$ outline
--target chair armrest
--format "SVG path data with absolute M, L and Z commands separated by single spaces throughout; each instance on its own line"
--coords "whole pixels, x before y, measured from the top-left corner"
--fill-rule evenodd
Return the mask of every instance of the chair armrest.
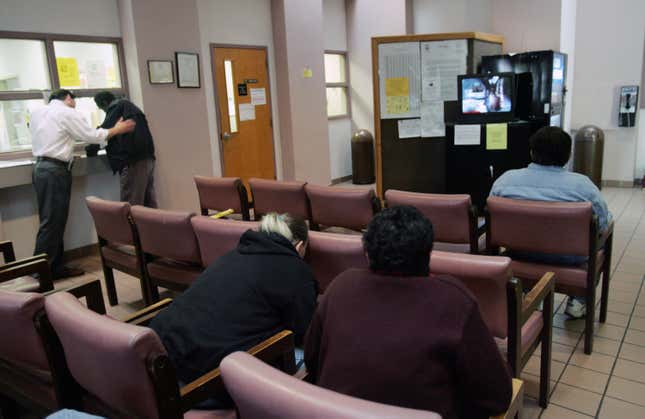
M 186 385 L 180 388 L 182 411 L 187 411 L 197 404 L 217 394 L 221 394 L 226 391 L 221 376 L 219 367 L 210 371 Z M 294 337 L 292 331 L 282 331 L 255 346 L 247 351 L 250 354 L 267 363 L 278 360 L 283 356 L 290 352 L 292 357 L 294 352 Z
M 17 260 L 15 260 L 11 262 L 9 262 L 1 266 L 0 267 L 0 272 L 4 271 L 4 270 L 12 268 L 12 267 L 22 265 L 27 263 L 44 259 L 46 260 L 47 258 L 46 254 L 41 254 L 33 256 L 32 256 L 15 261 Z
M 598 242 L 598 249 L 600 249 L 605 246 L 605 244 L 609 239 L 613 237 L 614 227 L 614 221 L 612 220 L 604 231 L 601 232 Z
M 510 419 L 515 418 L 515 415 L 523 408 L 524 385 L 523 381 L 522 381 L 513 377 L 512 382 L 512 397 L 511 402 L 507 411 L 499 415 L 493 416 L 489 419 Z
M 136 325 L 144 324 L 148 322 L 157 315 L 160 311 L 164 309 L 172 303 L 172 299 L 166 298 L 160 301 L 141 310 L 134 313 L 122 320 L 124 323 L 128 323 Z
M 44 292 L 52 290 L 54 289 L 51 270 L 46 258 L 29 258 L 26 262 L 22 261 L 12 262 L 9 267 L 4 267 L 0 272 L 0 283 L 28 275 L 39 274 L 38 283 L 39 281 L 39 292 Z
M 106 314 L 106 310 L 100 280 L 96 279 L 84 282 L 80 284 L 65 288 L 50 291 L 44 294 L 49 295 L 54 293 L 63 291 L 68 292 L 78 298 L 86 298 L 87 307 L 91 310 L 99 314 Z
M 8 263 L 12 262 L 16 260 L 13 246 L 12 241 L 3 241 L 1 242 L 0 243 L 0 251 L 3 255 L 4 260 L 5 264 Z
M 523 324 L 544 300 L 550 294 L 554 292 L 555 276 L 554 272 L 546 272 L 538 282 L 523 299 L 522 308 L 521 323 Z

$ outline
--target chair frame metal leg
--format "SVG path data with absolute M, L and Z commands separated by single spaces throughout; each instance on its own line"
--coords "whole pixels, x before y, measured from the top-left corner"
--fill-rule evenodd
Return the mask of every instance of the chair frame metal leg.
M 543 306 L 543 328 L 541 340 L 540 376 L 539 405 L 543 408 L 547 408 L 550 397 L 550 380 L 551 374 L 552 330 L 554 295 L 552 291 L 544 301 Z
M 103 269 L 108 297 L 109 302 L 112 307 L 118 305 L 118 299 L 114 277 L 113 269 L 103 264 Z
M 604 250 L 605 254 L 605 258 L 602 273 L 602 282 L 601 301 L 599 317 L 599 323 L 605 323 L 607 315 L 608 304 L 609 288 L 611 273 L 611 255 L 613 248 L 613 234 L 611 234 L 606 241 Z

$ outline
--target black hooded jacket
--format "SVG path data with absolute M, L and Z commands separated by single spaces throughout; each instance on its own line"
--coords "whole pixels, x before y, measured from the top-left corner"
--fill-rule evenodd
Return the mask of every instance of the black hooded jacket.
M 236 249 L 219 258 L 202 273 L 192 286 L 176 299 L 151 322 L 150 326 L 161 338 L 177 371 L 179 379 L 186 383 L 217 367 L 223 357 L 237 350 L 247 350 L 281 330 L 290 330 L 294 332 L 297 345 L 302 341 L 315 310 L 317 291 L 317 283 L 310 268 L 299 256 L 292 244 L 281 235 L 261 233 L 249 230 L 243 234 Z

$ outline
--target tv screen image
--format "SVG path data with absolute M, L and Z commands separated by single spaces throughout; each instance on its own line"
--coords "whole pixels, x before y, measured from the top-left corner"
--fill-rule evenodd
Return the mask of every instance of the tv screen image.
M 486 75 L 482 76 L 466 76 L 461 79 L 462 114 L 476 114 L 499 113 L 512 112 L 513 108 L 512 98 L 513 96 L 513 79 L 512 75 Z

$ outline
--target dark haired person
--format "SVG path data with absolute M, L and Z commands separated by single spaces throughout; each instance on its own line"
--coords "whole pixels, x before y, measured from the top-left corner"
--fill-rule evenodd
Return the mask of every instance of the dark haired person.
M 137 123 L 135 130 L 119 136 L 106 147 L 107 154 L 113 173 L 119 173 L 120 179 L 120 200 L 135 205 L 141 205 L 156 208 L 157 204 L 154 186 L 155 149 L 152 136 L 145 115 L 138 107 L 128 100 L 123 98 L 118 98 L 112 93 L 108 91 L 101 91 L 94 96 L 94 100 L 98 107 L 107 114 L 101 128 L 111 128 L 120 118 L 133 120 Z
M 564 167 L 570 158 L 572 142 L 570 135 L 558 127 L 543 127 L 534 134 L 529 140 L 530 154 L 532 162 L 527 168 L 507 171 L 496 180 L 489 195 L 508 198 L 541 201 L 564 202 L 582 202 L 587 201 L 592 203 L 593 212 L 598 216 L 600 230 L 604 231 L 611 221 L 612 217 L 599 190 L 587 176 L 567 171 Z M 516 257 L 524 257 L 549 263 L 567 265 L 577 265 L 585 262 L 586 258 L 582 257 L 566 255 L 548 255 L 522 254 L 516 253 Z M 582 318 L 586 313 L 585 298 L 569 296 L 565 312 L 573 318 Z
M 444 418 L 484 418 L 504 412 L 510 403 L 512 390 L 509 371 L 489 331 L 483 321 L 476 300 L 460 282 L 450 277 L 429 275 L 429 258 L 433 245 L 432 223 L 416 209 L 409 206 L 399 206 L 387 209 L 374 216 L 362 238 L 369 261 L 370 269 L 351 269 L 336 277 L 321 299 L 305 340 L 305 361 L 311 381 L 320 386 L 356 397 L 388 404 L 437 412 Z
M 317 283 L 310 268 L 303 260 L 308 240 L 308 229 L 304 221 L 295 219 L 285 214 L 281 215 L 271 213 L 264 216 L 258 231 L 249 230 L 243 234 L 236 249 L 219 258 L 204 271 L 193 284 L 168 307 L 155 317 L 150 326 L 160 336 L 181 381 L 186 384 L 218 366 L 222 358 L 235 351 L 247 350 L 282 330 L 290 330 L 294 332 L 296 345 L 301 344 L 315 308 L 317 293 Z M 232 400 L 212 400 L 206 407 L 226 407 L 231 405 Z
M 74 141 L 80 141 L 104 146 L 115 136 L 134 130 L 135 121 L 118 119 L 111 129 L 95 129 L 90 127 L 81 114 L 74 110 L 76 104 L 74 94 L 68 90 L 56 90 L 50 95 L 48 105 L 33 112 L 30 119 L 30 129 L 32 140 L 32 152 L 36 159 L 32 178 L 37 198 L 40 224 L 37 236 L 34 254 L 46 253 L 55 279 L 83 275 L 82 270 L 64 265 L 62 260 L 63 252 L 63 238 L 68 215 L 72 181 L 71 168 L 73 157 Z

